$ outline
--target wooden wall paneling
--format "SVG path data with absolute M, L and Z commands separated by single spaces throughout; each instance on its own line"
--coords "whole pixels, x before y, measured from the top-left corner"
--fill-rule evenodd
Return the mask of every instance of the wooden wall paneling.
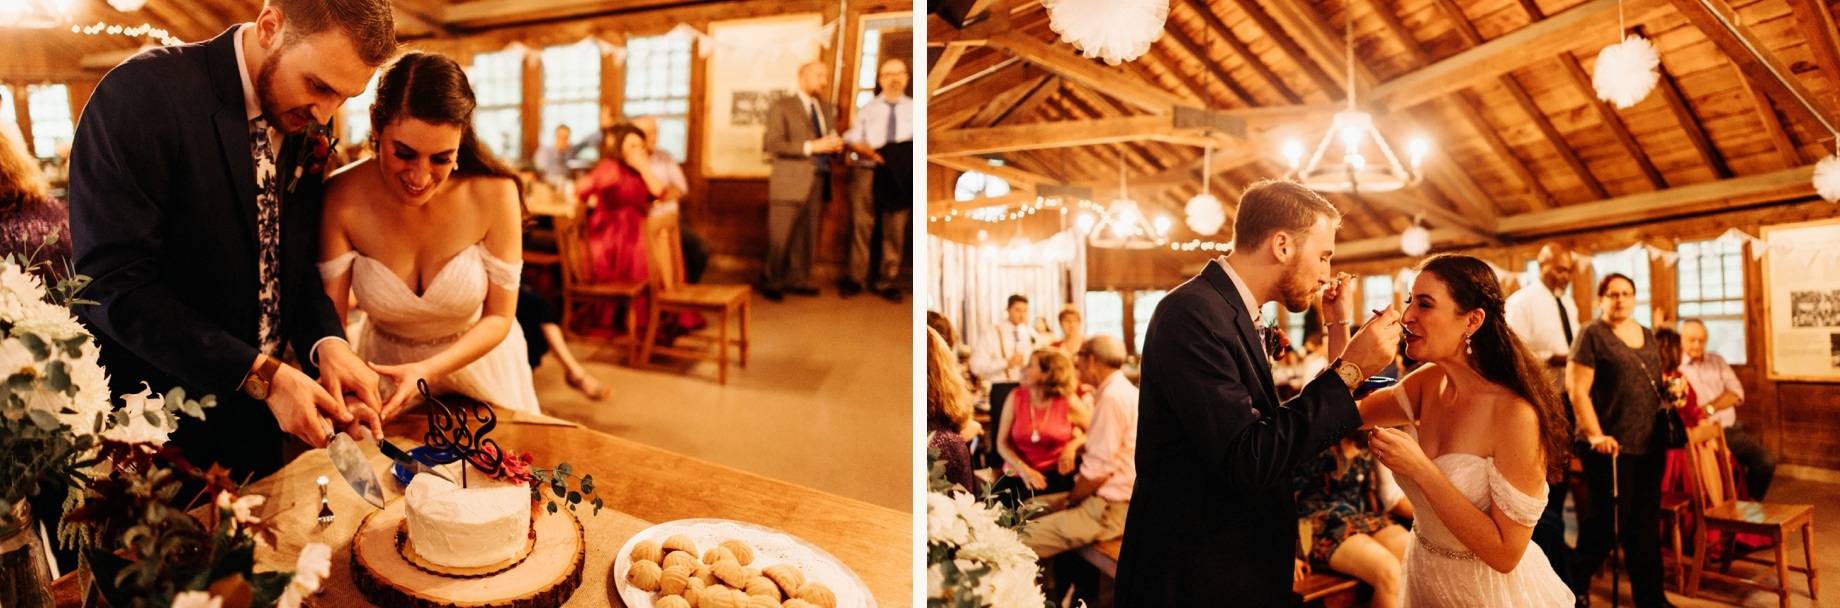
M 0 86 L 10 87 L 10 95 L 14 102 L 15 120 L 21 131 L 23 149 L 37 157 L 32 126 L 27 98 L 27 85 L 18 83 L 0 83 Z
M 1596 95 L 1591 78 L 1574 55 L 1568 52 L 1557 55 L 1559 62 L 1568 74 L 1573 85 L 1587 100 L 1587 105 L 1593 109 L 1601 124 L 1611 132 L 1627 154 L 1634 160 L 1655 190 L 1664 189 L 1669 185 L 1614 109 Z
M 1294 91 L 1240 39 L 1232 31 L 1214 12 L 1205 0 L 1187 0 L 1186 5 L 1201 17 L 1207 29 L 1202 39 L 1210 43 L 1217 40 L 1225 44 L 1279 96 L 1289 104 L 1302 104 L 1302 98 Z
M 89 79 L 78 79 L 65 82 L 68 94 L 68 99 L 73 125 L 80 120 L 82 113 L 99 82 L 99 77 Z

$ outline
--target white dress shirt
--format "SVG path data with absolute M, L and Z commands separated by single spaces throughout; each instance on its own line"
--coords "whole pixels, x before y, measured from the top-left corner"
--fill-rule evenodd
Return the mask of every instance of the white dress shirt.
M 1227 263 L 1227 256 L 1216 257 L 1215 263 L 1221 266 L 1238 291 L 1250 314 L 1250 318 L 1255 329 L 1263 329 L 1262 309 L 1263 302 L 1257 301 L 1247 285 L 1237 274 L 1231 265 Z
M 1126 378 L 1121 371 L 1114 371 L 1104 379 L 1096 389 L 1093 419 L 1078 475 L 1090 479 L 1106 478 L 1094 493 L 1108 502 L 1128 502 L 1131 498 L 1136 475 L 1135 456 L 1137 441 L 1139 389 Z
M 681 167 L 668 152 L 662 149 L 655 149 L 650 155 L 650 167 L 657 178 L 663 181 L 666 186 L 677 188 L 681 195 L 687 195 L 688 188 L 686 176 Z
M 1008 362 L 1010 356 L 1019 353 L 1023 354 L 1026 362 L 1026 357 L 1045 344 L 1026 321 L 1019 325 L 1011 323 L 1007 319 L 997 322 L 992 330 L 981 336 L 970 363 L 971 371 L 989 383 L 1012 383 L 1021 381 L 1021 366 L 1010 366 Z
M 1731 366 L 1717 353 L 1707 353 L 1697 360 L 1683 359 L 1679 369 L 1694 391 L 1702 407 L 1709 407 L 1712 402 L 1728 391 L 1737 395 L 1738 401 L 1731 407 L 1713 412 L 1709 419 L 1716 421 L 1721 427 L 1728 428 L 1736 424 L 1735 410 L 1737 405 L 1742 403 L 1744 398 L 1744 389 Z
M 895 142 L 905 142 L 913 140 L 913 100 L 903 94 L 895 103 L 891 114 L 889 100 L 884 96 L 876 96 L 859 110 L 854 125 L 842 136 L 846 142 L 865 145 L 872 149 L 879 149 L 887 144 L 887 127 L 889 119 L 895 120 L 896 132 Z
M 819 118 L 819 123 L 822 127 L 815 138 L 823 138 L 835 129 L 832 119 L 817 102 L 814 98 L 801 91 L 795 96 L 799 99 L 804 111 L 803 121 L 809 122 L 814 112 Z M 803 145 L 803 150 L 806 156 L 812 156 L 811 143 L 808 139 Z
M 1543 283 L 1536 281 L 1524 285 L 1506 300 L 1504 313 L 1506 322 L 1522 340 L 1535 357 L 1543 362 L 1555 355 L 1569 355 L 1572 345 L 1566 341 L 1564 328 L 1560 324 L 1560 304 L 1562 300 L 1565 318 L 1570 324 L 1575 339 L 1583 327 L 1579 324 L 1575 302 L 1571 298 L 1557 297 Z

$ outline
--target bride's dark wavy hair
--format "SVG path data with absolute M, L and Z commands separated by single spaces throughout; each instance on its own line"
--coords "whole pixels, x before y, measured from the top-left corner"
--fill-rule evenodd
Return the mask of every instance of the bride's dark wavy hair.
M 1482 325 L 1469 339 L 1473 366 L 1484 379 L 1507 388 L 1531 404 L 1539 417 L 1540 438 L 1548 479 L 1555 482 L 1562 479 L 1570 458 L 1571 432 L 1562 409 L 1563 405 L 1549 379 L 1547 367 L 1533 356 L 1520 338 L 1505 322 L 1505 298 L 1494 269 L 1482 260 L 1464 255 L 1443 254 L 1432 258 L 1419 265 L 1420 272 L 1430 273 L 1445 283 L 1461 314 L 1480 309 L 1485 313 Z
M 465 176 L 496 176 L 519 182 L 517 174 L 479 141 L 473 126 L 473 114 L 477 104 L 474 93 L 461 66 L 451 58 L 437 53 L 413 51 L 402 55 L 386 68 L 378 82 L 375 102 L 371 109 L 373 140 L 381 145 L 381 133 L 385 127 L 404 117 L 414 118 L 431 124 L 459 126 L 463 131 L 456 157 L 455 174 Z

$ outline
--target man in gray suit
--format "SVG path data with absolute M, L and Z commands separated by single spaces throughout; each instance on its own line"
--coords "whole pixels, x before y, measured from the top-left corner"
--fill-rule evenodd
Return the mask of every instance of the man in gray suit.
M 819 97 L 829 88 L 828 68 L 819 60 L 801 66 L 798 75 L 798 95 L 775 102 L 769 111 L 763 149 L 772 157 L 772 170 L 769 185 L 768 246 L 760 289 L 765 297 L 773 301 L 780 301 L 785 293 L 812 296 L 819 292 L 808 283 L 810 266 L 819 235 L 822 207 L 830 197 L 832 166 L 842 167 L 837 154 L 843 150 L 843 142 L 836 127 L 837 107 Z

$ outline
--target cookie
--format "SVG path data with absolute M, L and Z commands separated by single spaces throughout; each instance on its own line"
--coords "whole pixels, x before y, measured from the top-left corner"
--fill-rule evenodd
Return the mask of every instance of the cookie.
M 627 578 L 629 583 L 642 590 L 650 592 L 658 590 L 662 573 L 661 569 L 658 564 L 648 561 L 640 561 L 635 563 L 630 567 Z
M 748 566 L 753 562 L 754 558 L 753 550 L 746 544 L 738 540 L 731 539 L 721 542 L 720 547 L 728 549 L 736 559 L 741 566 Z
M 799 588 L 796 597 L 810 603 L 819 608 L 836 608 L 836 599 L 833 592 L 826 586 L 817 582 L 808 582 Z
M 635 543 L 630 554 L 631 560 L 635 562 L 642 561 L 650 561 L 656 563 L 662 563 L 663 559 L 663 552 L 660 545 L 654 541 L 646 540 Z

